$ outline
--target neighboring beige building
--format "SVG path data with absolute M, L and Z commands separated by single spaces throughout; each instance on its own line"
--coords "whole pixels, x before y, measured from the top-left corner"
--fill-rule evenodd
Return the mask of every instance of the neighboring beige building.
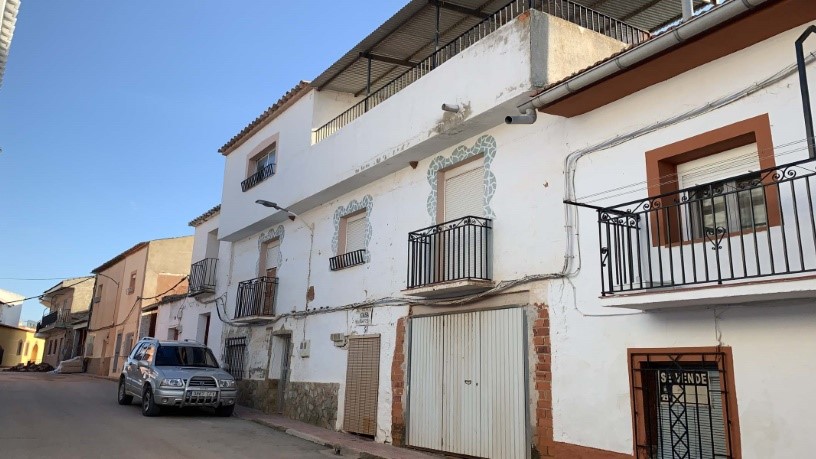
M 82 354 L 84 350 L 84 344 L 87 334 L 89 310 L 94 289 L 94 276 L 74 278 L 64 280 L 44 292 L 39 301 L 50 310 L 37 325 L 36 336 L 45 340 L 45 349 L 43 357 L 43 361 L 56 367 L 62 361 Z
M 40 363 L 42 358 L 44 346 L 44 341 L 35 337 L 35 333 L 33 329 L 23 328 L 0 324 L 0 367 L 8 367 L 27 362 Z
M 186 293 L 188 288 L 187 277 L 190 271 L 193 236 L 143 241 L 91 271 L 96 275 L 96 286 L 92 301 L 89 331 L 86 343 L 85 355 L 88 360 L 87 372 L 106 376 L 115 376 L 121 369 L 121 362 L 131 349 L 138 334 L 139 321 L 142 304 L 172 293 Z

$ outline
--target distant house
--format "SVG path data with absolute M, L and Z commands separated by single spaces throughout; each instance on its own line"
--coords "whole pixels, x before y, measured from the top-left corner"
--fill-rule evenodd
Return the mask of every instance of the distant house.
M 138 335 L 141 311 L 144 304 L 149 304 L 166 295 L 186 292 L 188 288 L 187 282 L 190 266 L 193 236 L 142 241 L 91 271 L 96 277 L 84 356 L 88 359 L 87 372 L 105 376 L 116 376 L 120 370 L 123 360 L 130 351 Z
M 140 336 L 152 336 L 159 339 L 178 340 L 188 339 L 200 342 L 209 346 L 216 356 L 221 356 L 222 350 L 221 334 L 223 326 L 222 313 L 218 309 L 220 303 L 215 294 L 216 290 L 217 272 L 227 269 L 228 263 L 222 263 L 218 261 L 221 243 L 218 239 L 218 229 L 220 204 L 192 220 L 189 225 L 195 228 L 188 289 L 184 294 L 169 295 L 143 307 Z M 225 256 L 229 252 L 225 243 Z
M 47 341 L 43 361 L 55 367 L 62 361 L 83 354 L 85 341 L 87 333 L 89 310 L 94 288 L 94 276 L 73 278 L 62 281 L 44 292 L 40 298 L 40 302 L 49 310 L 36 326 L 36 336 Z
M 23 363 L 40 363 L 42 358 L 44 346 L 44 341 L 35 337 L 35 331 L 32 329 L 0 324 L 0 367 L 8 367 Z
M 16 293 L 1 289 L 0 290 L 0 324 L 3 324 L 16 327 L 19 323 L 22 309 L 24 296 Z

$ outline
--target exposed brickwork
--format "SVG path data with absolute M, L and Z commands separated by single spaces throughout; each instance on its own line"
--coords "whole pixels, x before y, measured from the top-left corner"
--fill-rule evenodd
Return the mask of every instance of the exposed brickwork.
M 392 442 L 394 445 L 403 446 L 405 441 L 404 401 L 405 375 L 406 371 L 405 366 L 405 331 L 407 318 L 403 317 L 398 320 L 396 327 L 396 336 L 394 357 L 392 363 L 391 377 L 392 389 Z
M 555 457 L 553 435 L 551 353 L 549 314 L 548 307 L 543 304 L 535 304 L 537 315 L 532 328 L 532 345 L 531 349 L 534 354 L 535 367 L 533 371 L 534 379 L 534 386 L 531 391 L 535 396 L 535 427 L 533 433 L 533 457 Z

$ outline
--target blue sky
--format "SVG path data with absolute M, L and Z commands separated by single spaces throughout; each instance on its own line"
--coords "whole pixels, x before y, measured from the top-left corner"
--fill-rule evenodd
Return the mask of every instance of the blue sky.
M 227 3 L 210 0 L 166 0 L 162 2 L 62 1 L 23 0 L 0 93 L 0 254 L 0 287 L 28 296 L 40 294 L 58 280 L 23 281 L 9 278 L 48 278 L 87 275 L 89 271 L 141 240 L 192 234 L 188 222 L 220 201 L 224 159 L 216 150 L 301 79 L 312 79 L 401 7 L 406 0 L 284 2 L 264 0 L 235 0 Z M 43 309 L 35 299 L 24 304 L 23 319 L 39 319 Z

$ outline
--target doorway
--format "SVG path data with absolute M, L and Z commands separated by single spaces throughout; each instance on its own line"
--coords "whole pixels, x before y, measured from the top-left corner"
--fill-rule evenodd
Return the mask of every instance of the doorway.
M 377 425 L 377 410 L 379 386 L 380 336 L 376 335 L 349 336 L 349 343 L 345 395 L 343 429 L 348 432 L 371 436 L 376 435 Z
M 271 357 L 269 367 L 270 369 L 268 377 L 272 380 L 277 382 L 274 408 L 276 413 L 282 414 L 284 411 L 286 387 L 288 383 L 291 369 L 292 338 L 290 333 L 286 332 L 287 333 L 273 334 L 270 342 L 271 348 L 270 353 Z
M 495 310 L 417 317 L 410 320 L 410 336 L 408 445 L 476 457 L 524 459 L 528 456 L 526 386 L 525 344 L 527 338 L 524 308 L 510 308 Z

